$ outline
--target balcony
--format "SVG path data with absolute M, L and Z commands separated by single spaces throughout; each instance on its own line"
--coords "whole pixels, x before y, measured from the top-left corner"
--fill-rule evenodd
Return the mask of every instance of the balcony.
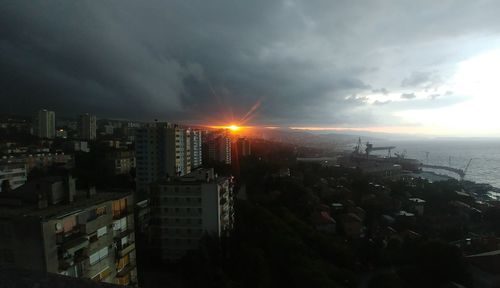
M 74 255 L 76 251 L 85 248 L 89 245 L 89 240 L 81 235 L 78 237 L 63 243 L 60 247 L 69 254 Z
M 134 233 L 134 230 L 132 229 L 125 229 L 127 230 L 119 231 L 113 231 L 114 233 L 114 238 L 116 239 L 120 239 L 130 234 Z
M 88 252 L 89 250 L 89 255 L 94 253 L 94 252 L 98 251 L 103 248 L 111 245 L 113 241 L 113 236 L 111 232 L 109 230 L 108 233 L 96 239 L 96 240 L 89 243 Z
M 74 227 L 73 230 L 69 231 L 65 233 L 60 233 L 56 234 L 56 243 L 58 244 L 62 244 L 68 242 L 70 242 L 76 239 L 80 238 L 85 234 L 81 231 L 80 227 L 76 226 L 78 227 Z
M 128 254 L 132 251 L 135 250 L 135 243 L 133 242 L 125 246 L 119 247 L 117 247 L 117 257 L 121 258 Z
M 104 226 L 106 226 L 110 223 L 112 219 L 111 215 L 106 214 L 98 217 L 85 223 L 80 225 L 80 231 L 87 234 L 90 234 L 96 231 L 100 228 Z
M 124 268 L 119 271 L 116 275 L 117 278 L 125 277 L 127 275 L 136 268 L 136 265 L 132 263 L 128 263 Z

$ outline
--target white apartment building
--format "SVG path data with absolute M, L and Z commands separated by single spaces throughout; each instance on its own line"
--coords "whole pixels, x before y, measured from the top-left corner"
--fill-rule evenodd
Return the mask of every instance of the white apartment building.
M 191 169 L 193 169 L 201 166 L 202 164 L 202 132 L 199 130 L 189 129 L 190 140 L 191 154 Z
M 220 237 L 226 235 L 233 227 L 234 220 L 233 197 L 233 187 L 232 178 L 224 177 L 217 177 L 212 169 L 198 169 L 182 177 L 172 177 L 164 181 L 160 181 L 153 186 L 151 202 L 151 231 L 154 244 L 160 250 L 162 260 L 174 261 L 180 258 L 189 250 L 197 249 L 201 238 L 206 233 Z

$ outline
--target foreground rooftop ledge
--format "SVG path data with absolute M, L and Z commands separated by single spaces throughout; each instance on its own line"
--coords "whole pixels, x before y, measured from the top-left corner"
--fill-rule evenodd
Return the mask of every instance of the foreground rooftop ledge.
M 99 282 L 95 282 L 89 279 L 74 278 L 57 274 L 8 267 L 4 267 L 0 266 L 0 288 L 14 287 L 17 288 L 30 288 L 34 287 L 41 288 L 67 288 L 112 288 L 127 287 L 125 286 Z

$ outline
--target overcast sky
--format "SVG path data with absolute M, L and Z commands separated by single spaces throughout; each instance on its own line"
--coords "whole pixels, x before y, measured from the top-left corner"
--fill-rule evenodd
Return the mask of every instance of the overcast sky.
M 57 115 L 73 115 L 87 111 L 98 116 L 144 120 L 158 119 L 182 122 L 221 124 L 245 119 L 245 124 L 290 127 L 318 127 L 332 129 L 349 127 L 380 131 L 465 136 L 500 136 L 500 80 L 500 3 L 496 1 L 310 1 L 237 1 L 233 0 L 125 1 L 26 1 L 14 0 L 0 3 L 0 111 L 29 114 L 40 108 L 54 109 Z

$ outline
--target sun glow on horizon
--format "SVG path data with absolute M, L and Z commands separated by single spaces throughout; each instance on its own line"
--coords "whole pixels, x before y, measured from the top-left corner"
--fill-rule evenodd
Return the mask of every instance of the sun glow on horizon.
M 233 124 L 233 125 L 226 126 L 228 127 L 226 128 L 234 132 L 238 131 L 242 128 L 238 126 Z

